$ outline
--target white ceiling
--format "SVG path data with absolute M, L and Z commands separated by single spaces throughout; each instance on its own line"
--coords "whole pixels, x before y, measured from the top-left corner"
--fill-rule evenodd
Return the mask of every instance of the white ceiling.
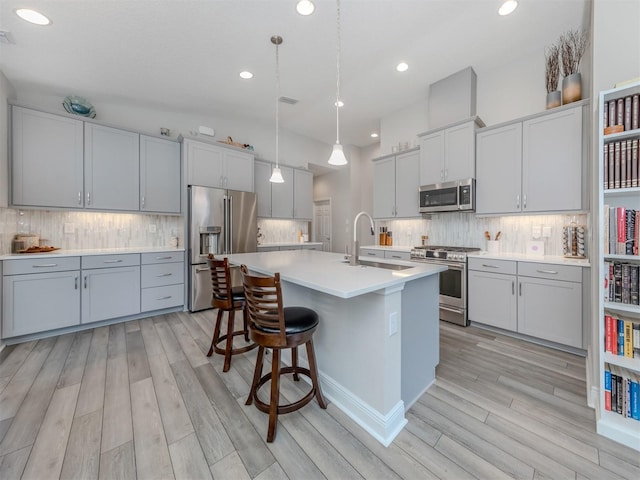
M 296 106 L 281 104 L 281 128 L 328 143 L 335 142 L 336 9 L 334 0 L 316 0 L 316 13 L 306 18 L 295 13 L 295 0 L 1 0 L 0 5 L 0 30 L 9 31 L 14 44 L 0 44 L 0 68 L 19 93 L 45 92 L 63 97 L 71 93 L 88 98 L 100 113 L 100 103 L 125 102 L 195 114 L 267 122 L 275 119 L 275 49 L 269 38 L 276 33 L 285 39 L 280 48 L 281 95 L 300 100 Z M 544 47 L 554 42 L 562 32 L 588 23 L 590 0 L 519 0 L 519 9 L 507 18 L 496 15 L 501 0 L 342 0 L 342 98 L 346 105 L 341 110 L 341 143 L 365 146 L 376 142 L 369 134 L 378 130 L 381 118 L 427 97 L 428 85 L 470 65 L 479 74 L 537 52 L 544 63 Z M 53 23 L 45 28 L 28 24 L 13 14 L 15 8 L 31 7 L 47 15 Z M 409 71 L 399 74 L 394 68 L 401 60 L 409 63 Z M 250 70 L 256 76 L 248 81 L 238 78 L 241 70 Z

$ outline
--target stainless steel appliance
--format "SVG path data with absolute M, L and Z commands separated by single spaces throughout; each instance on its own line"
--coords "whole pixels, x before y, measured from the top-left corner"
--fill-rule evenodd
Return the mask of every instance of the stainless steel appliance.
M 454 212 L 463 211 L 471 212 L 475 211 L 475 179 L 470 178 L 466 179 L 423 186 L 419 187 L 419 212 L 424 213 Z
M 189 311 L 195 311 L 211 308 L 212 288 L 210 273 L 207 263 L 207 257 L 209 253 L 220 255 L 235 253 L 255 252 L 257 248 L 257 212 L 256 197 L 255 193 L 195 186 L 188 186 L 188 220 L 189 290 Z M 239 272 L 235 268 L 232 272 L 232 283 L 239 284 Z
M 463 326 L 468 326 L 467 303 L 467 253 L 481 250 L 480 248 L 468 247 L 422 246 L 418 246 L 411 250 L 411 261 L 440 264 L 447 266 L 448 270 L 440 273 L 439 280 L 440 319 Z

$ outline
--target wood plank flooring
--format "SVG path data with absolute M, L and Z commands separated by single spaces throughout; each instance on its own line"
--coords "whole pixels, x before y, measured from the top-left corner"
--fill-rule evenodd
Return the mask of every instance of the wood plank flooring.
M 280 417 L 275 443 L 266 444 L 267 416 L 245 403 L 257 350 L 233 358 L 230 371 L 222 374 L 223 356 L 206 357 L 215 313 L 208 311 L 194 314 L 178 313 L 10 346 L 0 354 L 0 478 L 69 479 L 301 479 L 507 479 L 532 480 L 555 479 L 640 479 L 640 454 L 596 434 L 594 412 L 585 404 L 585 359 L 476 328 L 441 324 L 441 357 L 436 384 L 407 412 L 408 425 L 388 448 L 384 448 L 332 404 L 324 411 L 314 401 L 299 411 Z M 297 397 L 307 384 L 284 380 L 280 391 L 287 400 Z

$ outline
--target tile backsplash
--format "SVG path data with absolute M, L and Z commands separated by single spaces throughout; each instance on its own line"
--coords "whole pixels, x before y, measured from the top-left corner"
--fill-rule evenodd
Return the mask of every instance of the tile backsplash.
M 385 226 L 393 233 L 393 244 L 399 246 L 411 246 L 420 245 L 422 235 L 429 235 L 428 244 L 434 245 L 478 247 L 485 251 L 487 247 L 484 232 L 488 231 L 494 240 L 496 233 L 501 232 L 500 249 L 502 253 L 525 254 L 526 241 L 533 240 L 534 227 L 549 227 L 549 237 L 537 239 L 545 241 L 545 254 L 563 256 L 562 228 L 574 221 L 580 225 L 586 225 L 588 237 L 591 231 L 591 226 L 587 224 L 588 218 L 587 214 L 573 215 L 546 215 L 524 216 L 478 217 L 469 213 L 434 214 L 431 218 L 380 221 L 376 221 L 376 227 Z
M 11 252 L 11 240 L 16 233 L 31 233 L 40 235 L 41 243 L 67 249 L 121 248 L 130 247 L 160 247 L 171 246 L 171 237 L 178 237 L 178 245 L 184 246 L 183 219 L 179 216 L 67 211 L 28 210 L 8 209 L 0 208 L 0 254 L 7 254 Z
M 310 230 L 310 222 L 306 221 L 301 221 L 278 219 L 258 219 L 257 224 L 259 232 L 258 244 L 286 243 L 298 242 L 298 235 L 301 230 L 305 234 L 309 234 Z

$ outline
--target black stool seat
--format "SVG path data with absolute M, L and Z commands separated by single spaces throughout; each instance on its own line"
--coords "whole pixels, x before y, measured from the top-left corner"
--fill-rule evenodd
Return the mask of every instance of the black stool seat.
M 233 286 L 231 290 L 231 296 L 233 302 L 244 302 L 245 298 L 243 286 Z M 215 292 L 213 298 L 216 300 L 227 301 L 227 296 L 216 295 Z
M 313 310 L 305 307 L 295 306 L 284 308 L 285 334 L 290 335 L 290 334 L 301 333 L 314 328 L 318 326 L 319 320 L 318 314 Z M 254 325 L 254 329 L 269 333 L 279 333 L 279 327 Z

